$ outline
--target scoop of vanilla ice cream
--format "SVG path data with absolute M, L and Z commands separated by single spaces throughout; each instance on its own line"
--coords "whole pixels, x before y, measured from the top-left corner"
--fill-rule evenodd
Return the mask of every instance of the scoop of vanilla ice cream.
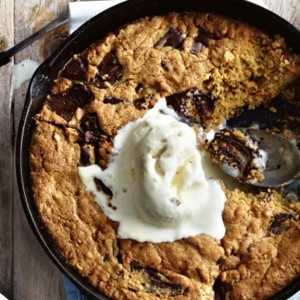
M 200 154 L 197 148 L 196 136 L 194 130 L 186 124 L 182 123 L 167 115 L 160 114 L 153 118 L 148 118 L 138 126 L 135 129 L 128 139 L 128 149 L 124 149 L 130 161 L 131 173 L 135 175 L 133 179 L 134 191 L 133 199 L 140 215 L 146 221 L 161 226 L 170 226 L 177 225 L 182 219 L 191 217 L 192 212 L 195 208 L 193 193 L 201 193 L 201 189 L 206 185 L 206 182 L 201 164 L 201 159 Z M 198 202 L 196 206 L 201 205 Z
M 225 195 L 218 181 L 206 179 L 201 162 L 201 153 L 197 147 L 197 137 L 193 128 L 178 120 L 174 112 L 167 108 L 165 99 L 162 99 L 154 108 L 146 113 L 144 117 L 128 124 L 117 133 L 114 143 L 116 154 L 111 158 L 111 162 L 105 170 L 95 165 L 78 168 L 79 174 L 87 190 L 92 192 L 96 196 L 96 200 L 110 219 L 119 222 L 118 235 L 122 238 L 130 238 L 140 241 L 163 242 L 170 241 L 203 233 L 216 238 L 222 238 L 225 233 L 225 229 L 222 218 L 222 212 L 224 207 Z M 96 188 L 94 177 L 100 179 L 105 185 L 111 189 L 113 195 L 112 199 Z

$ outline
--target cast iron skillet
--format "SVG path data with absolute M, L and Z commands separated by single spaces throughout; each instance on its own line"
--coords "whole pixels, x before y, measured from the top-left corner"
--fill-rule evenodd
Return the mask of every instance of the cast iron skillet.
M 69 267 L 59 254 L 43 226 L 34 203 L 30 180 L 29 151 L 32 133 L 34 126 L 33 117 L 40 109 L 43 101 L 50 90 L 51 85 L 60 70 L 73 54 L 81 52 L 92 43 L 123 25 L 141 17 L 162 14 L 172 11 L 180 12 L 187 11 L 200 11 L 218 13 L 250 23 L 272 34 L 280 34 L 285 37 L 287 44 L 293 48 L 296 53 L 300 53 L 300 32 L 290 24 L 278 16 L 254 4 L 240 0 L 169 0 L 129 0 L 114 7 L 98 15 L 86 23 L 70 36 L 61 48 L 39 67 L 30 82 L 20 123 L 17 137 L 16 160 L 16 169 L 20 195 L 27 218 L 36 236 L 49 256 L 60 269 L 84 292 L 92 298 L 99 299 L 108 299 L 103 296 L 75 271 Z M 286 299 L 300 289 L 300 277 L 271 299 Z

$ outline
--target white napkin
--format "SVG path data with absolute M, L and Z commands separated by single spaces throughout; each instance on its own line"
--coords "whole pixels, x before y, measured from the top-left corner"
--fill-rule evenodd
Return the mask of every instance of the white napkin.
M 0 292 L 0 300 L 7 300 L 9 299 L 5 298 Z
M 267 7 L 264 2 L 263 0 L 246 0 L 248 1 L 256 4 L 261 6 L 265 8 L 267 8 Z
M 99 13 L 115 5 L 125 1 L 126 0 L 100 0 L 98 1 L 82 1 L 70 2 L 68 3 L 69 9 L 69 34 L 71 34 L 72 33 L 84 23 Z
M 69 33 L 72 33 L 85 22 L 99 13 L 115 5 L 125 1 L 126 0 L 101 0 L 97 1 L 82 1 L 70 2 L 68 3 L 69 7 Z M 266 6 L 263 0 L 247 0 L 249 1 L 262 6 L 266 8 Z

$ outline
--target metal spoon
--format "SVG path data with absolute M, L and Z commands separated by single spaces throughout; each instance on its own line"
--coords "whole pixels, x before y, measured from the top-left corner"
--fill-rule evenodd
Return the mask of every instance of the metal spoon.
M 291 182 L 300 171 L 300 153 L 296 146 L 280 135 L 262 130 L 254 129 L 243 129 L 242 131 L 246 133 L 258 143 L 258 148 L 266 152 L 267 156 L 266 166 L 263 171 L 264 179 L 261 181 L 253 182 L 244 182 L 246 183 L 261 187 L 279 187 Z M 224 164 L 219 164 L 219 167 L 230 176 L 237 178 L 232 170 L 228 170 L 228 165 Z
M 42 36 L 68 21 L 68 11 L 65 11 L 58 17 L 54 20 L 31 35 L 25 39 L 6 51 L 0 52 L 0 67 L 6 64 L 10 61 L 10 58 L 31 44 L 35 41 L 42 37 Z

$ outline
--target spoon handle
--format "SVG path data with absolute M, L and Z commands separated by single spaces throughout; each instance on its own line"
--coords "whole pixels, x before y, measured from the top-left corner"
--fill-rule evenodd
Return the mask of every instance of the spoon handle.
M 0 53 L 0 67 L 6 64 L 10 61 L 10 58 L 37 40 L 44 35 L 49 32 L 68 21 L 68 12 L 66 11 L 63 13 L 57 18 L 31 35 L 8 50 L 1 52 Z

